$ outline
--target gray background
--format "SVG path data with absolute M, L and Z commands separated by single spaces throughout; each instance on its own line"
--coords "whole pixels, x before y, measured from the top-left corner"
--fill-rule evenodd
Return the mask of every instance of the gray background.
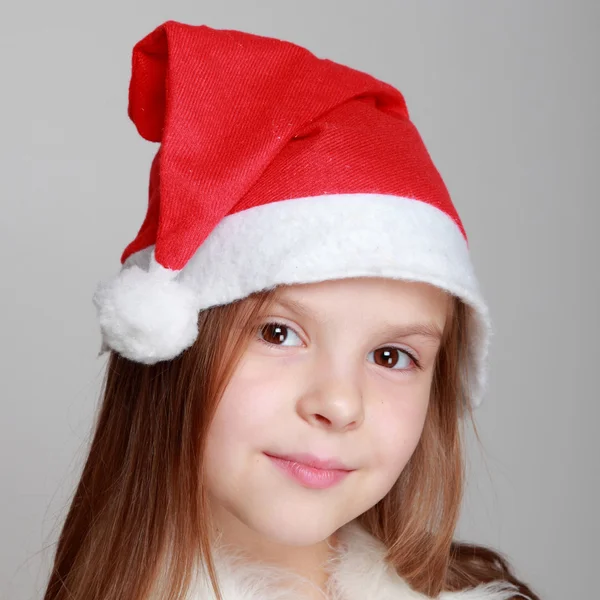
M 12 600 L 40 598 L 59 527 L 84 456 L 105 360 L 96 358 L 99 340 L 91 298 L 96 282 L 116 272 L 121 251 L 137 232 L 145 211 L 149 163 L 157 147 L 141 139 L 126 114 L 132 45 L 166 19 L 248 31 L 292 40 L 325 57 L 365 70 L 399 87 L 405 93 L 411 115 L 445 179 L 469 233 L 474 260 L 495 321 L 490 392 L 477 415 L 484 451 L 470 440 L 469 485 L 458 536 L 500 549 L 545 600 L 597 598 L 598 536 L 598 390 L 598 216 L 600 8 L 598 2 L 570 1 L 310 1 L 126 1 L 70 2 L 3 3 L 0 11 L 2 139 L 0 169 L 0 249 L 3 256 L 0 437 L 0 597 Z

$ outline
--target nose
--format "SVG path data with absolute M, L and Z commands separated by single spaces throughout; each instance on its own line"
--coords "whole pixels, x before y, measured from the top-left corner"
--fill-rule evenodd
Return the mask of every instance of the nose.
M 322 368 L 326 372 L 312 380 L 310 384 L 304 388 L 305 392 L 297 400 L 297 412 L 303 419 L 312 425 L 333 431 L 341 432 L 354 429 L 360 426 L 364 419 L 364 407 L 362 387 L 356 374 L 338 373 L 329 368 Z

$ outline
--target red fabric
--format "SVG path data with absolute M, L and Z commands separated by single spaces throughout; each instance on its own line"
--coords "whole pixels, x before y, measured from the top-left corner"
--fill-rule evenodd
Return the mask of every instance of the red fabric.
M 155 243 L 156 260 L 164 266 L 179 271 L 224 216 L 252 207 L 286 199 L 337 193 L 381 193 L 409 197 L 432 204 L 449 214 L 467 237 L 443 182 L 407 112 L 402 94 L 391 86 L 364 73 L 312 55 L 308 50 L 287 42 L 236 31 L 219 30 L 167 21 L 134 46 L 128 112 L 142 137 L 161 144 L 151 166 L 148 213 L 136 238 L 123 252 L 122 261 L 135 252 Z

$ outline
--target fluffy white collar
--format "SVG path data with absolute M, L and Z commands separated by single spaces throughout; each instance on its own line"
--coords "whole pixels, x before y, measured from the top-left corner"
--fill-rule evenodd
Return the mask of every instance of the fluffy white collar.
M 339 547 L 329 566 L 330 576 L 330 590 L 328 600 L 429 600 L 426 596 L 416 592 L 384 562 L 385 547 L 355 522 L 351 522 L 339 531 Z M 277 568 L 248 564 L 242 557 L 216 550 L 215 561 L 221 590 L 224 600 L 302 600 L 296 586 L 299 581 L 298 577 Z M 474 589 L 461 592 L 443 592 L 438 600 L 508 600 L 518 595 L 514 587 L 504 581 L 492 584 L 482 585 Z M 188 600 L 214 600 L 215 597 L 206 581 L 198 581 Z

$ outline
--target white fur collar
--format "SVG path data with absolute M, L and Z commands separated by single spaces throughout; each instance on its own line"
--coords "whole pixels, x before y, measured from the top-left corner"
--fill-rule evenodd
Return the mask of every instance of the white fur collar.
M 416 592 L 383 561 L 385 546 L 354 522 L 339 530 L 339 549 L 329 565 L 331 590 L 328 600 L 428 600 L 426 596 Z M 241 556 L 217 551 L 214 556 L 223 600 L 302 600 L 295 585 L 300 581 L 298 577 L 277 568 L 247 564 Z M 504 581 L 461 592 L 443 592 L 438 600 L 508 600 L 519 595 L 514 587 Z M 200 580 L 188 600 L 215 600 L 214 596 L 208 583 Z

